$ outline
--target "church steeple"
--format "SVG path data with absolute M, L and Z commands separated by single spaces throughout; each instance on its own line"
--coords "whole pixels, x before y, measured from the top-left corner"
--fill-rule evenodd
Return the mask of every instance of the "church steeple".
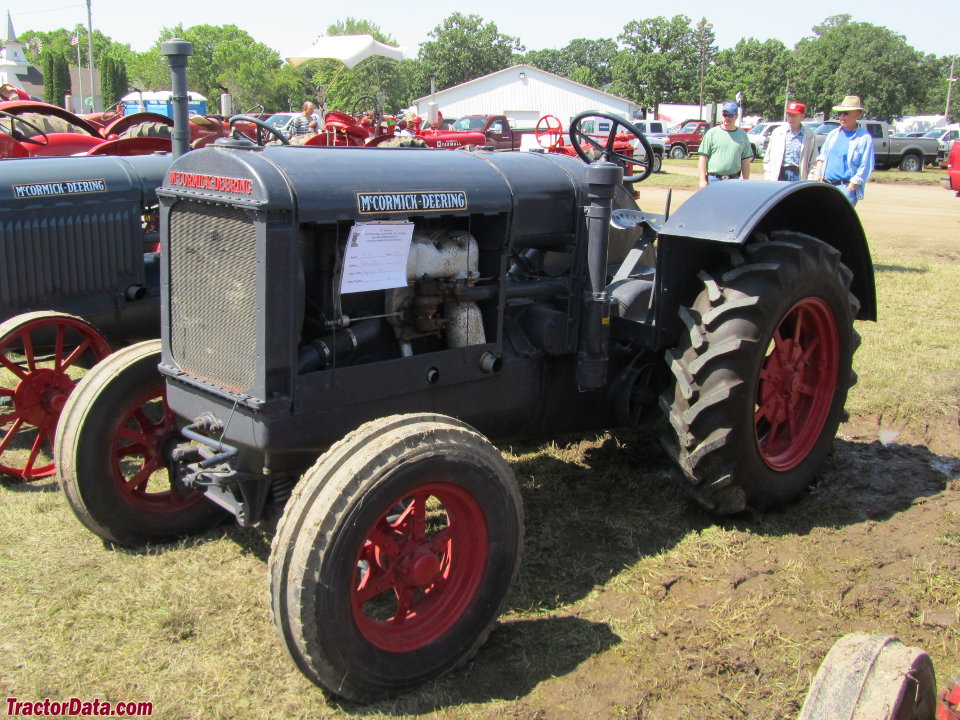
M 2 34 L 0 34 L 0 43 L 5 45 L 15 43 L 22 45 L 18 40 L 13 26 L 12 19 L 9 9 L 8 8 L 6 15 L 6 21 L 5 26 L 2 27 Z

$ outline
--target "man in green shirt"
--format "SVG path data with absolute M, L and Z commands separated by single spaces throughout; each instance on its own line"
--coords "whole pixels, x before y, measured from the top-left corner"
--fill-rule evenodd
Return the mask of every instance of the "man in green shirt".
M 722 109 L 723 123 L 712 128 L 705 134 L 699 147 L 699 187 L 706 187 L 709 183 L 729 179 L 749 179 L 750 163 L 753 157 L 753 150 L 746 133 L 737 126 L 738 104 L 731 101 L 723 104 Z

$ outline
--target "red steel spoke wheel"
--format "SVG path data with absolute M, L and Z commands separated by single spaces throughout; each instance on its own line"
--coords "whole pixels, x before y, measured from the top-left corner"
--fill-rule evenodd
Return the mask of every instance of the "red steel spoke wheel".
M 756 436 L 761 454 L 771 468 L 782 471 L 795 467 L 807 456 L 819 437 L 827 420 L 836 389 L 839 358 L 839 336 L 835 317 L 825 302 L 819 298 L 809 297 L 798 302 L 789 310 L 774 333 L 771 350 L 764 360 L 760 373 L 755 420 Z
M 107 341 L 96 329 L 80 318 L 62 313 L 48 312 L 34 312 L 13 317 L 0 325 L 0 451 L 0 474 L 16 481 L 29 481 L 51 476 L 55 471 L 53 460 L 54 433 L 60 413 L 79 378 L 91 367 L 109 355 L 111 350 Z
M 704 507 L 721 514 L 780 507 L 795 499 L 814 482 L 836 434 L 849 387 L 853 384 L 852 357 L 860 341 L 852 325 L 859 306 L 850 292 L 852 274 L 840 261 L 840 252 L 820 240 L 797 233 L 780 231 L 756 239 L 730 256 L 730 266 L 712 274 L 700 273 L 704 287 L 691 307 L 682 309 L 680 318 L 686 327 L 677 346 L 665 355 L 676 382 L 661 395 L 661 406 L 668 415 L 672 432 L 663 438 L 663 445 L 676 462 L 683 485 Z
M 522 533 L 521 500 L 511 470 L 498 451 L 473 429 L 452 418 L 431 414 L 389 416 L 363 425 L 334 446 L 305 474 L 289 501 L 274 540 L 270 562 L 270 585 L 274 622 L 291 656 L 306 676 L 335 695 L 358 701 L 368 701 L 408 689 L 452 670 L 475 654 L 498 618 L 519 564 Z
M 154 384 L 140 395 L 131 397 L 125 410 L 121 409 L 119 422 L 112 436 L 111 460 L 111 473 L 117 489 L 130 505 L 158 513 L 180 513 L 184 508 L 204 500 L 200 493 L 181 494 L 172 488 L 169 481 L 167 462 L 164 456 L 164 444 L 178 436 L 176 417 L 166 404 L 163 382 Z
M 80 382 L 64 408 L 57 431 L 59 440 L 55 453 L 59 480 L 72 510 L 86 527 L 105 540 L 130 546 L 166 540 L 202 531 L 222 520 L 227 515 L 201 493 L 176 486 L 166 450 L 179 437 L 176 419 L 164 400 L 165 386 L 157 367 L 160 360 L 160 340 L 151 340 L 122 349 L 98 365 Z
M 483 573 L 487 555 L 487 538 L 483 510 L 471 495 L 456 485 L 435 483 L 416 488 L 408 495 L 393 502 L 370 529 L 358 555 L 352 602 L 354 620 L 364 637 L 376 646 L 391 652 L 408 652 L 425 646 L 439 638 L 460 618 L 474 596 Z

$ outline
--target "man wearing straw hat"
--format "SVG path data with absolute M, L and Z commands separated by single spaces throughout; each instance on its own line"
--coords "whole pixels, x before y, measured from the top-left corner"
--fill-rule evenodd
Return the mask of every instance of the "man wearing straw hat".
M 865 184 L 868 180 L 874 168 L 874 147 L 872 135 L 858 125 L 858 121 L 864 110 L 859 96 L 848 94 L 840 105 L 832 107 L 840 117 L 840 126 L 828 134 L 822 147 L 812 179 L 821 180 L 841 189 L 854 206 L 863 197 Z

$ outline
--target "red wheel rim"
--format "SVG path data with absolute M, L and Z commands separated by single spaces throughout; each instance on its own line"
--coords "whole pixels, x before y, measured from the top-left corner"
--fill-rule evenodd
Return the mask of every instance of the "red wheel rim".
M 171 438 L 177 435 L 176 416 L 168 407 L 165 398 L 165 388 L 162 384 L 149 389 L 129 404 L 115 430 L 111 444 L 110 466 L 115 485 L 129 504 L 156 513 L 177 513 L 203 498 L 202 493 L 196 492 L 183 496 L 172 488 L 167 472 L 168 466 L 164 453 L 164 444 Z
M 481 507 L 469 492 L 456 485 L 438 482 L 420 486 L 393 502 L 368 531 L 358 555 L 351 589 L 351 605 L 354 619 L 361 633 L 369 642 L 386 651 L 409 652 L 424 647 L 446 633 L 463 615 L 477 591 L 486 565 L 488 545 L 485 517 Z
M 778 471 L 787 471 L 799 465 L 809 454 L 820 437 L 831 408 L 837 385 L 839 358 L 839 336 L 835 317 L 825 301 L 810 296 L 798 302 L 786 313 L 773 335 L 770 348 L 762 364 L 756 396 L 755 433 L 761 456 L 769 467 Z
M 13 479 L 30 481 L 52 475 L 55 470 L 52 460 L 54 434 L 59 417 L 68 397 L 86 369 L 111 354 L 109 344 L 94 328 L 75 318 L 52 316 L 28 321 L 0 339 L 0 366 L 5 372 L 3 386 L 0 391 L 0 473 Z

